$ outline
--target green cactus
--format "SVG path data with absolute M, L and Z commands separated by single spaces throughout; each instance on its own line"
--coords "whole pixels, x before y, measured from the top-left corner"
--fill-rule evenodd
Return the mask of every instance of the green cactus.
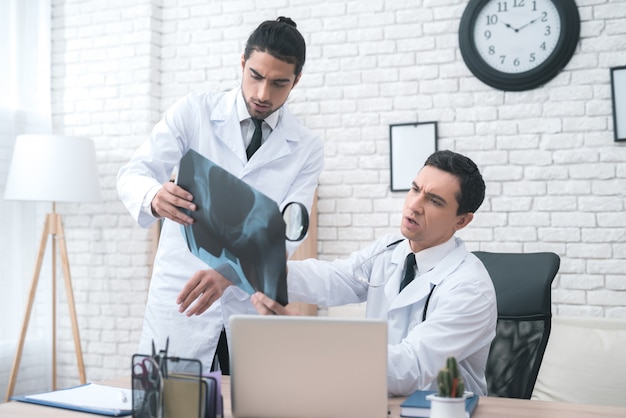
M 446 367 L 440 370 L 438 376 L 438 380 L 439 396 L 446 397 L 462 397 L 464 393 L 464 383 L 459 374 L 457 361 L 456 361 L 455 357 L 449 357 L 446 361 Z

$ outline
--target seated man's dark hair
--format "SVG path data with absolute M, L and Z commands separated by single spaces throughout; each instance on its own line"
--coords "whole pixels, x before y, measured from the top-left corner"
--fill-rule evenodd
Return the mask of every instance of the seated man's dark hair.
M 459 206 L 457 213 L 459 215 L 470 212 L 476 212 L 484 200 L 486 187 L 481 174 L 475 163 L 469 158 L 463 155 L 447 150 L 441 150 L 434 153 L 429 156 L 424 165 L 429 165 L 452 174 L 459 179 L 460 189 L 460 195 L 456 195 Z

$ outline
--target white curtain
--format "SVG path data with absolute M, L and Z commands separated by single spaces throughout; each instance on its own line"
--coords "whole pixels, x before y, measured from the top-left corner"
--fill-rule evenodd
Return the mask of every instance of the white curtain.
M 51 67 L 50 63 L 51 45 L 51 9 L 50 0 L 0 0 L 0 339 L 0 402 L 4 401 L 11 368 L 17 345 L 36 257 L 39 240 L 47 208 L 35 203 L 10 201 L 4 199 L 5 186 L 16 135 L 27 133 L 51 133 L 50 85 Z M 51 337 L 49 283 L 42 270 L 34 310 L 31 316 L 14 395 L 30 393 L 50 389 L 51 375 Z

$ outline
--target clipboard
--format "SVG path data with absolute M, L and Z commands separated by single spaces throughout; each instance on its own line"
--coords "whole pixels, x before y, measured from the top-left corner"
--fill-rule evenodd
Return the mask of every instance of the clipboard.
M 122 416 L 131 415 L 132 411 L 130 408 L 130 391 L 126 389 L 92 383 L 85 384 L 64 389 L 32 395 L 11 397 L 11 400 L 83 412 L 108 416 Z

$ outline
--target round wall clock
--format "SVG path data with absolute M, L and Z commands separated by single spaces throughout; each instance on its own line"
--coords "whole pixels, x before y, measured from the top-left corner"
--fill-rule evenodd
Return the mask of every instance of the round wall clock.
M 495 88 L 507 91 L 519 91 L 528 90 L 541 86 L 556 76 L 572 57 L 578 43 L 580 30 L 580 18 L 575 0 L 470 0 L 461 18 L 459 29 L 459 45 L 462 56 L 469 69 L 478 79 Z

